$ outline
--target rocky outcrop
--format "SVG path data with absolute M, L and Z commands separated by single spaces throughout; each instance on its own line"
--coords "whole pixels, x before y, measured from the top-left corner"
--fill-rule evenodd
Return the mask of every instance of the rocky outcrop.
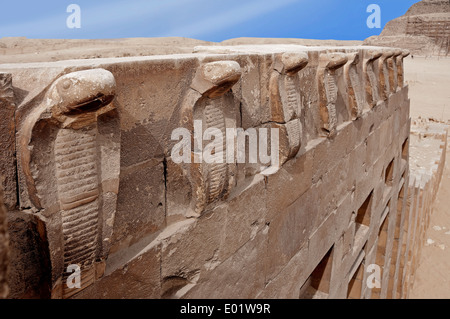
M 404 16 L 395 19 L 387 23 L 380 36 L 371 37 L 365 40 L 364 44 L 368 45 L 389 46 L 401 47 L 411 50 L 413 54 L 428 55 L 442 55 L 446 56 L 449 54 L 450 24 L 450 2 L 447 0 L 424 0 L 413 5 Z

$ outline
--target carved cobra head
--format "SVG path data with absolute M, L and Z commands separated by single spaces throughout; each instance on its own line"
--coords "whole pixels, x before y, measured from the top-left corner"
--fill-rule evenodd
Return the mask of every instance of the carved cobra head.
M 72 123 L 77 118 L 86 118 L 94 115 L 98 110 L 107 105 L 112 101 L 115 95 L 115 89 L 116 85 L 114 77 L 112 73 L 103 69 L 93 69 L 81 71 L 73 72 L 61 77 L 53 83 L 48 92 L 46 102 L 52 113 L 55 118 L 62 123 L 67 123 L 67 120 Z

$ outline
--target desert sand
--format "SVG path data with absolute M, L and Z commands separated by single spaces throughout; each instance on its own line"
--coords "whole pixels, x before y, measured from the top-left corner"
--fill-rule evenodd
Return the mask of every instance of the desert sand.
M 75 59 L 109 58 L 113 57 L 144 56 L 173 54 L 192 53 L 195 46 L 254 44 L 294 44 L 314 46 L 322 45 L 337 46 L 346 46 L 361 45 L 362 41 L 313 40 L 305 39 L 263 38 L 239 38 L 226 40 L 219 43 L 179 37 L 168 37 L 164 38 L 140 38 L 85 40 L 45 39 L 10 38 L 0 38 L 0 63 L 48 62 Z
M 433 205 L 433 212 L 431 216 L 429 229 L 426 232 L 426 243 L 423 249 L 419 265 L 416 271 L 414 284 L 410 292 L 410 298 L 415 299 L 446 299 L 450 298 L 450 280 L 449 276 L 450 262 L 450 212 L 449 208 L 450 188 L 450 160 L 449 162 L 450 151 L 448 147 L 447 149 L 445 166 L 439 190 L 435 201 Z
M 433 212 L 431 216 L 430 225 L 425 237 L 428 241 L 423 249 L 416 272 L 414 284 L 409 297 L 415 299 L 435 299 L 450 298 L 450 280 L 449 276 L 450 262 L 450 209 L 450 148 L 447 146 L 446 160 L 442 178 L 435 202 L 433 204 Z M 406 81 L 409 85 L 409 94 L 411 101 L 411 118 L 432 118 L 447 123 L 450 119 L 450 58 L 426 57 L 409 57 L 405 62 Z
M 421 117 L 425 118 L 430 117 L 440 121 L 447 122 L 450 118 L 450 58 L 436 57 L 418 57 L 414 56 L 414 58 L 408 57 L 405 61 L 405 68 L 406 80 L 409 85 L 409 94 L 411 101 L 411 117 L 416 118 Z

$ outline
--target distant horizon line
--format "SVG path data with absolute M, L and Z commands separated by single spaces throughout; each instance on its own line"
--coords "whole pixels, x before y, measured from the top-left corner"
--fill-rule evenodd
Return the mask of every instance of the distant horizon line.
M 3 37 L 0 37 L 0 40 L 4 39 L 41 40 L 115 40 L 138 39 L 187 39 L 205 42 L 209 42 L 220 43 L 226 41 L 240 39 L 274 39 L 297 40 L 306 40 L 329 41 L 355 41 L 362 42 L 368 38 L 360 39 L 346 39 L 324 38 L 306 38 L 298 37 L 300 38 L 290 37 L 253 37 L 249 36 L 237 37 L 229 38 L 221 41 L 217 41 L 205 40 L 191 37 L 179 36 L 156 36 L 148 37 L 142 36 L 120 37 L 88 38 L 67 38 L 39 37 L 17 36 L 7 36 Z

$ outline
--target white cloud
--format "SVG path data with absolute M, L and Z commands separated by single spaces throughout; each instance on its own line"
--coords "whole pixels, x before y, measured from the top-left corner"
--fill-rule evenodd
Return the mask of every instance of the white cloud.
M 126 1 L 123 0 L 101 5 L 81 5 L 81 32 L 89 32 L 93 35 L 109 28 L 120 28 L 121 25 L 138 20 L 160 20 L 166 14 L 170 12 L 177 11 L 177 9 L 187 5 L 197 5 L 205 0 L 155 0 L 151 1 L 145 0 L 134 0 Z M 5 36 L 51 37 L 58 36 L 62 34 L 68 34 L 70 30 L 66 26 L 66 20 L 70 13 L 68 13 L 64 10 L 59 15 L 42 18 L 42 17 L 23 23 L 18 23 L 2 26 L 0 24 L 0 37 Z M 76 0 L 72 1 L 76 4 Z
M 212 34 L 291 4 L 301 0 L 261 0 L 248 2 L 240 0 L 232 0 L 217 2 L 210 0 L 120 0 L 101 5 L 81 4 L 81 29 L 71 30 L 66 27 L 66 20 L 70 13 L 64 11 L 57 15 L 44 18 L 41 16 L 33 20 L 23 23 L 0 26 L 0 36 L 25 36 L 35 38 L 70 37 L 76 35 L 100 38 L 104 33 L 113 34 L 115 29 L 119 32 L 124 26 L 131 25 L 137 28 L 140 24 L 142 29 L 135 30 L 136 34 L 141 34 L 145 32 L 149 32 L 148 36 L 174 36 L 199 37 Z M 165 28 L 171 28 L 167 31 L 161 31 Z M 73 0 L 73 4 L 78 2 Z M 222 12 L 218 8 L 223 8 Z
M 243 3 L 242 5 L 232 6 L 230 10 L 225 10 L 214 15 L 210 15 L 199 21 L 197 21 L 189 25 L 184 25 L 174 28 L 162 36 L 175 36 L 198 37 L 211 34 L 215 32 L 220 31 L 243 22 L 248 21 L 254 18 L 299 1 L 300 0 L 290 0 L 264 1 L 258 0 L 260 1 L 253 1 L 250 3 Z

